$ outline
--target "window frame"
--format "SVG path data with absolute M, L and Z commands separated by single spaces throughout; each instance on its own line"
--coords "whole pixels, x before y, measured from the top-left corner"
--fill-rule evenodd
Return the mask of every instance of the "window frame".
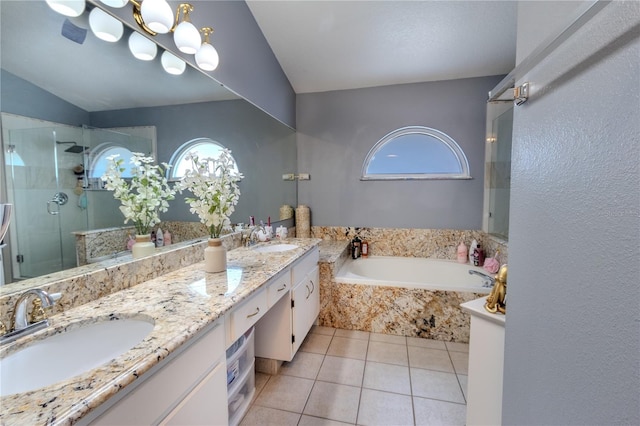
M 166 172 L 167 182 L 179 182 L 185 176 L 177 177 L 174 176 L 174 171 L 178 169 L 178 165 L 177 162 L 185 157 L 186 153 L 192 148 L 198 145 L 208 143 L 219 146 L 222 149 L 229 149 L 218 141 L 205 137 L 200 137 L 188 141 L 182 144 L 179 148 L 175 150 L 168 163 L 171 167 L 168 168 Z M 239 169 L 238 163 L 235 157 L 231 155 L 238 173 Z
M 423 126 L 409 126 L 397 129 L 389 133 L 379 140 L 369 151 L 363 163 L 360 181 L 382 180 L 423 180 L 472 179 L 470 173 L 468 160 L 464 152 L 455 140 L 445 133 L 435 129 Z M 425 135 L 438 140 L 448 149 L 452 152 L 460 167 L 461 173 L 396 173 L 392 174 L 368 173 L 368 169 L 371 161 L 379 150 L 388 143 L 399 137 L 413 134 L 418 134 Z

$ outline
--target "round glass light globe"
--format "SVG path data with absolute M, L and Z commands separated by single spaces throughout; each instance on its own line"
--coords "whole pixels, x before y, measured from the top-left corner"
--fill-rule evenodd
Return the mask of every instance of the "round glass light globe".
M 168 51 L 164 51 L 161 57 L 161 62 L 164 69 L 167 73 L 174 75 L 179 75 L 183 73 L 186 67 L 186 63 Z
M 123 24 L 115 18 L 100 9 L 96 7 L 90 12 L 89 19 L 90 28 L 97 37 L 108 42 L 116 42 L 123 36 Z
M 46 2 L 50 8 L 59 13 L 66 16 L 72 17 L 76 17 L 81 15 L 85 10 L 85 0 L 46 0 Z
M 137 32 L 133 32 L 129 38 L 128 45 L 131 52 L 137 59 L 145 61 L 149 61 L 154 59 L 157 54 L 157 45 L 152 41 L 148 39 L 141 34 Z
M 202 45 L 195 55 L 196 62 L 198 66 L 202 69 L 206 71 L 212 71 L 216 69 L 219 63 L 219 56 L 215 48 L 211 44 L 207 43 L 203 43 Z
M 156 33 L 163 34 L 169 32 L 173 24 L 173 12 L 170 5 L 164 0 L 144 0 L 141 5 L 141 15 L 147 27 Z
M 184 21 L 178 25 L 174 32 L 174 41 L 179 50 L 187 54 L 195 54 L 201 46 L 201 39 L 199 31 L 197 29 L 191 22 Z

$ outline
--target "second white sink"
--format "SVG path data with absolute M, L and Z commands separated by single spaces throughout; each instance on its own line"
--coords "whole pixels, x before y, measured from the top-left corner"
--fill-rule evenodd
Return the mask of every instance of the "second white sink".
M 41 339 L 5 357 L 0 360 L 0 396 L 20 393 L 45 387 L 71 378 L 107 363 L 140 343 L 154 328 L 153 320 L 133 319 L 119 319 L 88 324 Z

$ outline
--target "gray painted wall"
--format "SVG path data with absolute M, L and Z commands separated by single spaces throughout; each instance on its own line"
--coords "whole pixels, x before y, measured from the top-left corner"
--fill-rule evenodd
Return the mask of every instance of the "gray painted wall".
M 486 77 L 297 95 L 297 124 L 298 168 L 300 173 L 310 173 L 311 181 L 300 181 L 298 185 L 298 203 L 310 205 L 313 226 L 355 226 L 378 227 L 481 229 L 483 197 L 485 114 L 487 94 L 503 76 Z M 393 130 L 410 125 L 422 125 L 443 131 L 458 142 L 468 159 L 473 180 L 401 181 L 360 181 L 362 164 L 367 154 L 377 141 Z
M 521 80 L 533 82 L 531 98 L 526 104 L 515 108 L 511 197 L 508 302 L 506 327 L 503 411 L 503 424 L 569 425 L 640 424 L 639 394 L 640 384 L 640 180 L 640 4 L 636 2 L 612 2 L 584 28 Z
M 249 9 L 244 1 L 230 0 L 232 1 L 193 1 L 194 9 L 190 19 L 200 27 L 206 24 L 214 28 L 214 33 L 211 37 L 211 42 L 219 53 L 220 63 L 216 70 L 209 72 L 203 72 L 277 119 L 291 127 L 295 128 L 295 93 Z M 193 55 L 186 55 L 177 50 L 170 34 L 161 34 L 154 37 L 158 43 L 197 68 Z M 90 0 L 98 7 L 109 10 L 133 28 L 138 28 L 133 18 L 130 7 L 119 9 L 108 8 L 98 1 Z
M 0 87 L 1 92 L 0 97 L 1 101 L 0 105 L 1 111 L 18 115 L 77 126 L 89 123 L 89 113 L 34 85 L 2 69 L 0 79 L 2 83 Z
M 246 176 L 240 184 L 241 196 L 235 212 L 231 218 L 233 222 L 248 222 L 248 216 L 252 215 L 266 222 L 268 215 L 274 220 L 278 219 L 279 207 L 283 204 L 295 205 L 295 182 L 283 182 L 282 173 L 294 172 L 296 160 L 295 145 L 295 132 L 243 100 L 227 101 L 132 109 L 91 113 L 91 124 L 100 128 L 156 125 L 158 158 L 159 162 L 169 162 L 172 154 L 183 144 L 193 139 L 206 137 L 217 141 L 230 148 L 240 170 Z M 198 220 L 190 211 L 182 196 L 178 194 L 170 204 L 169 211 L 160 217 L 164 220 L 178 220 L 189 221 Z

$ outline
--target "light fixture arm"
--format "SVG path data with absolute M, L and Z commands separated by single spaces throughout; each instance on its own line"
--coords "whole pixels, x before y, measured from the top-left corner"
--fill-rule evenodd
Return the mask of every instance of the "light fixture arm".
M 203 43 L 211 44 L 210 41 L 210 36 L 213 32 L 214 31 L 213 28 L 209 27 L 204 27 L 199 31 L 204 34 L 203 35 L 204 38 Z
M 133 15 L 136 22 L 145 32 L 152 36 L 156 36 L 158 33 L 149 28 L 144 21 L 141 11 L 141 1 L 137 0 L 129 0 L 133 7 Z M 191 12 L 193 12 L 194 8 L 191 4 L 185 3 L 181 3 L 176 10 L 175 19 L 173 25 L 169 31 L 173 33 L 179 23 L 180 13 L 181 11 L 183 16 L 183 21 L 191 22 L 189 14 Z

